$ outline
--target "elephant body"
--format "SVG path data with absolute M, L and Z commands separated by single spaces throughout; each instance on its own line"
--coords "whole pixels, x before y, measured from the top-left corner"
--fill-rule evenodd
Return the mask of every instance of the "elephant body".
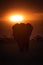
M 15 24 L 13 27 L 13 34 L 14 38 L 18 43 L 20 50 L 22 50 L 23 52 L 24 48 L 28 50 L 29 39 L 32 31 L 33 29 L 32 25 L 28 23 L 26 24 L 23 23 L 19 24 Z

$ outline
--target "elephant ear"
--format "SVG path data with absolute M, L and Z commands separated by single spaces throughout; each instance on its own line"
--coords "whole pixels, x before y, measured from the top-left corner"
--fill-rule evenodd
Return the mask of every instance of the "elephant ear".
M 32 30 L 33 30 L 33 26 L 29 23 L 27 23 L 27 27 Z
M 20 24 L 17 23 L 15 25 L 14 24 L 12 28 L 13 30 Z
M 18 25 L 18 23 L 14 25 L 13 24 L 12 30 L 13 28 L 13 34 L 15 40 L 17 35 L 16 36 L 17 32 L 19 23 Z
M 28 22 L 26 26 L 27 30 L 27 34 L 30 36 L 32 32 L 33 28 L 33 26 L 29 23 Z

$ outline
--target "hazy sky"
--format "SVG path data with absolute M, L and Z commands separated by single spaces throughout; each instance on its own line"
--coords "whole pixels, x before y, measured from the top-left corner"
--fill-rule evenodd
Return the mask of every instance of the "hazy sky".
M 17 12 L 24 14 L 28 15 L 27 14 L 29 15 L 31 12 L 32 17 L 33 15 L 34 14 L 36 14 L 40 15 L 40 13 L 43 14 L 43 0 L 0 0 L 0 14 L 1 18 L 5 16 L 5 15 L 11 13 L 9 12 L 16 13 L 14 12 L 18 13 Z M 35 15 L 33 16 L 37 16 Z M 35 17 L 33 17 L 33 18 L 34 18 Z
M 8 12 L 10 13 L 12 11 L 12 12 L 15 12 L 15 11 L 22 12 L 24 14 L 26 13 L 27 14 L 31 13 L 30 18 L 32 16 L 33 18 L 36 17 L 37 18 L 39 17 L 39 21 L 42 18 L 43 19 L 43 0 L 0 0 L 0 19 L 5 16 L 6 13 L 8 13 Z M 11 24 L 6 23 L 4 21 L 2 22 L 0 21 L 1 22 L 0 30 L 2 31 L 0 32 L 2 35 L 3 33 L 10 36 L 10 31 L 12 31 L 10 29 L 11 28 Z M 36 27 L 37 27 L 37 32 L 34 31 L 35 34 L 38 33 L 42 35 L 43 33 L 42 29 L 43 29 L 43 24 L 41 26 L 39 22 L 37 23 L 37 25 L 35 24 L 35 22 L 34 22 L 35 29 L 34 30 L 36 30 Z M 5 33 L 5 31 L 7 32 Z M 34 17 L 33 16 L 34 16 Z M 42 16 L 42 17 L 41 17 Z M 43 23 L 43 22 L 42 23 Z M 38 24 L 39 23 L 39 24 Z M 36 25 L 36 26 L 35 25 Z M 34 35 L 34 34 L 33 35 Z M 1 35 L 0 36 L 1 36 Z
M 43 0 L 0 0 L 0 8 L 3 13 L 2 9 L 3 11 L 4 9 L 4 11 L 8 9 L 9 9 L 13 8 L 11 9 L 20 8 L 25 8 L 30 9 L 28 8 L 32 9 L 30 8 L 37 10 L 38 12 L 42 12 L 43 10 Z

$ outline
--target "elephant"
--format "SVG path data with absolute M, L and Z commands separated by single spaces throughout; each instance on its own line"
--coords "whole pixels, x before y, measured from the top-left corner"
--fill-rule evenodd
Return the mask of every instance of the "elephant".
M 18 44 L 20 51 L 24 51 L 24 48 L 27 52 L 28 51 L 29 45 L 29 39 L 31 35 L 33 28 L 33 26 L 29 23 L 26 24 L 22 23 L 18 24 L 18 23 L 14 25 L 13 24 L 12 30 L 13 28 L 13 32 L 14 40 L 16 40 Z

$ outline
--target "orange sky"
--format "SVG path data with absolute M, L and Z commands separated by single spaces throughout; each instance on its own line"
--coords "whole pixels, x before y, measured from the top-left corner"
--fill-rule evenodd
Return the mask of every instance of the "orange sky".
M 9 21 L 10 23 L 9 18 L 11 15 L 19 14 L 24 16 L 24 20 L 26 21 L 27 20 L 31 21 L 34 20 L 43 20 L 43 13 L 38 13 L 27 11 L 9 11 L 11 10 L 7 11 L 2 15 L 1 20 L 4 21 Z
M 3 24 L 1 24 L 5 26 L 4 29 L 2 29 L 1 34 L 3 34 L 6 35 L 7 37 L 10 37 L 12 35 L 12 26 L 15 24 L 8 20 L 9 19 L 9 16 L 14 15 L 14 14 L 20 14 L 23 15 L 25 17 L 25 20 L 24 23 L 27 23 L 28 22 L 28 23 L 32 23 L 35 28 L 35 29 L 33 30 L 32 37 L 34 37 L 34 35 L 36 35 L 38 33 L 42 35 L 43 31 L 40 33 L 40 28 L 42 27 L 40 26 L 40 28 L 38 26 L 34 26 L 35 23 L 38 23 L 39 21 L 38 20 L 43 20 L 43 13 L 38 13 L 38 12 L 31 12 L 31 11 L 28 11 L 27 10 L 25 11 L 23 10 L 23 11 L 18 11 L 18 10 L 16 11 L 14 10 L 13 12 L 12 10 L 7 11 L 2 14 L 1 20 Z M 38 27 L 36 32 L 35 33 L 36 27 Z M 0 26 L 3 27 L 3 26 Z M 33 20 L 35 20 L 33 21 Z M 2 31 L 4 31 L 2 32 Z M 36 21 L 37 20 L 37 21 Z M 23 21 L 22 21 L 23 22 Z M 38 31 L 38 32 L 37 32 Z

